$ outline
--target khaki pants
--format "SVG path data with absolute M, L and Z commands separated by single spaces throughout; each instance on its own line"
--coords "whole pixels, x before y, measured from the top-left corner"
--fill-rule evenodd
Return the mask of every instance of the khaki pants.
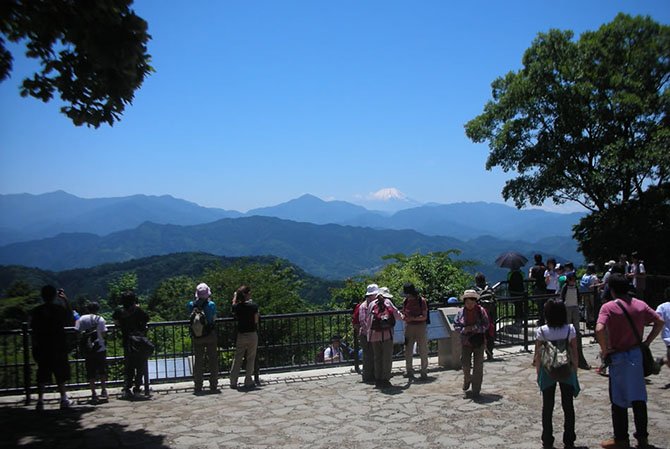
M 391 377 L 393 349 L 393 338 L 389 338 L 384 341 L 378 341 L 371 343 L 374 355 L 374 375 L 375 381 L 389 381 Z
M 362 380 L 365 382 L 371 382 L 375 380 L 374 365 L 374 354 L 371 343 L 368 343 L 366 335 L 360 335 L 360 345 L 363 351 L 363 361 Z
M 237 333 L 236 350 L 230 376 L 230 382 L 231 386 L 236 386 L 237 384 L 241 367 L 245 354 L 247 358 L 245 370 L 245 380 L 244 385 L 248 387 L 254 385 L 253 377 L 254 373 L 255 361 L 258 342 L 258 334 L 255 332 L 250 332 L 246 333 Z
M 485 345 L 483 344 L 476 348 L 468 345 L 462 345 L 462 349 L 461 362 L 464 375 L 464 390 L 471 385 L 473 394 L 479 394 L 480 392 L 483 378 L 483 366 Z M 474 363 L 472 360 L 474 355 Z
M 408 375 L 413 374 L 413 353 L 414 343 L 416 342 L 421 361 L 421 375 L 423 376 L 427 375 L 428 359 L 428 343 L 426 330 L 427 326 L 425 322 L 418 324 L 412 324 L 408 323 L 405 328 L 405 351 L 406 371 Z
M 193 374 L 195 387 L 196 391 L 202 389 L 205 364 L 205 355 L 207 358 L 210 372 L 209 381 L 209 385 L 211 389 L 217 388 L 219 368 L 219 363 L 217 345 L 217 337 L 216 332 L 212 331 L 209 335 L 197 338 L 193 337 L 193 345 L 194 359 Z

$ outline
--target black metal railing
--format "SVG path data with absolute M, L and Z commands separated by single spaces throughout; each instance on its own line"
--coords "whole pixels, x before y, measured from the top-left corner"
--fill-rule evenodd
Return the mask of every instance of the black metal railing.
M 259 328 L 259 345 L 257 353 L 257 368 L 261 373 L 298 370 L 337 365 L 354 365 L 358 371 L 358 342 L 353 329 L 350 310 L 262 316 Z M 149 359 L 149 376 L 151 383 L 174 382 L 192 378 L 192 344 L 187 321 L 148 323 L 148 337 L 156 346 L 154 354 Z M 496 346 L 522 345 L 525 351 L 533 345 L 540 304 L 556 295 L 538 295 L 508 296 L 503 285 L 497 298 L 495 312 Z M 25 393 L 27 401 L 35 388 L 36 365 L 31 356 L 31 336 L 28 326 L 25 322 L 21 329 L 0 331 L 0 395 Z M 235 321 L 231 318 L 218 318 L 216 324 L 218 338 L 220 375 L 228 374 L 235 353 Z M 108 381 L 110 385 L 121 385 L 123 377 L 123 347 L 120 333 L 114 325 L 109 325 L 107 338 Z M 72 349 L 70 353 L 71 379 L 68 388 L 83 388 L 88 385 L 85 376 L 84 360 L 76 345 L 76 332 L 70 328 L 68 334 Z M 337 334 L 345 345 L 344 354 L 351 356 L 342 362 L 334 364 L 317 361 L 317 354 L 330 344 L 331 336 Z M 582 304 L 591 294 L 595 301 L 592 313 L 596 315 L 598 307 L 598 290 L 581 296 Z M 582 335 L 590 335 L 592 331 L 586 322 L 588 314 L 580 325 Z M 437 342 L 430 341 L 431 354 L 436 354 Z M 402 357 L 403 347 L 399 345 L 394 351 L 397 357 Z M 431 309 L 447 305 L 443 303 L 430 303 Z

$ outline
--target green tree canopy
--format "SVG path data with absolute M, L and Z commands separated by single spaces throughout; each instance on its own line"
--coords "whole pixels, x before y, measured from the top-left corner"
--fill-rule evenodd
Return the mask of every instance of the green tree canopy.
M 0 32 L 8 41 L 27 44 L 26 56 L 40 60 L 42 68 L 30 78 L 24 79 L 20 91 L 21 96 L 31 96 L 48 103 L 57 91 L 65 104 L 60 110 L 78 126 L 84 124 L 98 128 L 103 122 L 110 125 L 119 120 L 126 106 L 132 102 L 135 92 L 153 69 L 149 64 L 147 23 L 130 9 L 133 0 L 105 0 L 85 1 L 63 0 L 38 1 L 22 0 L 3 0 L 0 4 Z M 0 81 L 7 79 L 11 73 L 13 58 L 0 36 Z
M 417 253 L 409 256 L 402 254 L 386 255 L 384 260 L 393 260 L 375 275 L 369 278 L 360 278 L 347 280 L 344 287 L 333 289 L 331 307 L 336 308 L 350 308 L 353 302 L 358 302 L 364 298 L 366 284 L 374 282 L 379 285 L 388 287 L 392 294 L 401 295 L 405 283 L 410 282 L 414 284 L 424 297 L 431 301 L 437 301 L 450 296 L 458 296 L 467 288 L 473 284 L 473 276 L 464 270 L 474 265 L 473 261 L 455 260 L 450 256 L 460 253 L 456 250 L 449 251 L 424 254 Z M 394 303 L 402 302 L 402 297 L 395 296 Z
M 506 172 L 515 171 L 518 175 L 505 183 L 502 193 L 506 200 L 513 199 L 518 208 L 528 204 L 538 206 L 549 198 L 558 204 L 573 201 L 592 211 L 599 211 L 641 196 L 649 186 L 662 184 L 670 180 L 670 136 L 668 111 L 670 107 L 670 27 L 658 24 L 648 17 L 620 15 L 594 32 L 585 32 L 575 42 L 572 32 L 555 30 L 539 34 L 523 57 L 523 68 L 499 78 L 492 83 L 492 99 L 484 106 L 484 112 L 465 125 L 466 135 L 475 142 L 488 142 L 491 150 L 486 165 L 488 170 L 498 166 Z

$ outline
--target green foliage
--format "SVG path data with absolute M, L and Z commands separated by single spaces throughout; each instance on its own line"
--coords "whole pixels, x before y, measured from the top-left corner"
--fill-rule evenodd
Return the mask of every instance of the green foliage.
M 539 206 L 548 198 L 558 204 L 573 200 L 592 211 L 601 211 L 641 196 L 648 186 L 668 182 L 670 175 L 670 135 L 668 111 L 670 104 L 669 80 L 670 74 L 670 27 L 644 17 L 619 14 L 613 21 L 592 32 L 586 32 L 575 42 L 571 31 L 552 30 L 538 35 L 523 57 L 523 68 L 517 72 L 510 72 L 492 83 L 492 100 L 485 105 L 484 112 L 465 125 L 466 135 L 475 142 L 488 142 L 491 150 L 486 166 L 488 170 L 500 166 L 505 172 L 516 171 L 519 175 L 505 183 L 502 193 L 506 200 L 513 199 L 518 208 L 528 204 Z
M 670 184 L 666 184 L 658 188 L 650 188 L 638 199 L 631 200 L 620 205 L 613 206 L 606 210 L 593 213 L 582 219 L 575 229 L 575 234 L 580 243 L 580 249 L 588 259 L 602 266 L 608 259 L 616 259 L 618 254 L 629 254 L 633 251 L 638 251 L 644 261 L 647 272 L 660 273 L 670 273 L 670 262 L 665 251 L 659 249 L 670 247 Z
M 187 276 L 175 276 L 162 281 L 149 297 L 148 308 L 151 313 L 152 321 L 157 321 L 159 316 L 163 320 L 169 321 L 182 320 L 187 319 L 186 303 L 193 298 L 196 284 L 198 283 L 191 277 Z
M 132 291 L 136 292 L 138 284 L 138 276 L 134 273 L 124 273 L 108 284 L 108 293 L 107 303 L 110 308 L 114 309 L 121 305 L 120 300 L 122 294 L 127 291 Z
M 210 287 L 215 298 L 221 298 L 218 302 L 219 315 L 229 315 L 230 307 L 234 291 L 243 284 L 251 287 L 253 300 L 259 305 L 262 314 L 277 314 L 299 312 L 310 310 L 310 305 L 300 297 L 301 281 L 294 266 L 278 260 L 269 264 L 261 264 L 255 263 L 247 264 L 240 262 L 225 268 L 207 270 L 202 277 L 202 282 L 206 282 Z
M 450 256 L 460 254 L 456 249 L 443 252 L 436 252 L 423 255 L 418 253 L 408 256 L 401 254 L 387 255 L 384 259 L 393 261 L 372 277 L 346 280 L 345 287 L 333 290 L 331 307 L 338 309 L 350 308 L 352 303 L 359 302 L 364 297 L 366 284 L 373 282 L 389 288 L 392 294 L 399 296 L 402 292 L 403 283 L 412 282 L 421 293 L 425 297 L 430 301 L 437 301 L 449 296 L 457 296 L 469 286 L 473 284 L 473 276 L 464 270 L 474 265 L 473 261 L 455 260 Z M 402 298 L 398 297 L 395 302 L 402 302 Z
M 110 125 L 119 120 L 126 106 L 132 102 L 135 90 L 139 88 L 147 75 L 153 71 L 146 46 L 151 36 L 147 33 L 147 23 L 130 9 L 131 0 L 98 0 L 90 2 L 74 2 L 67 0 L 36 1 L 16 0 L 4 0 L 0 20 L 0 31 L 9 41 L 19 43 L 26 42 L 27 49 L 26 56 L 40 60 L 41 70 L 23 81 L 20 92 L 22 97 L 31 96 L 48 103 L 57 91 L 65 104 L 60 110 L 78 126 L 83 124 L 96 127 L 105 122 Z M 0 81 L 8 78 L 12 68 L 12 56 L 0 38 Z

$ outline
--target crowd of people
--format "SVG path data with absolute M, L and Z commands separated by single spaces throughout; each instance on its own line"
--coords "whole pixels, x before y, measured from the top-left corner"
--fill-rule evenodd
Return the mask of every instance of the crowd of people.
M 603 366 L 608 368 L 613 438 L 602 443 L 602 448 L 629 448 L 627 408 L 633 408 L 637 447 L 648 447 L 645 380 L 642 368 L 643 346 L 648 346 L 660 333 L 668 349 L 665 362 L 670 368 L 670 287 L 665 292 L 666 301 L 655 311 L 636 295 L 645 273 L 644 264 L 635 256 L 627 268 L 623 262 L 608 261 L 608 270 L 601 279 L 595 273 L 595 266 L 589 265 L 578 284 L 574 268 L 559 265 L 550 258 L 545 267 L 539 254 L 529 272 L 534 294 L 542 297 L 533 361 L 542 398 L 542 447 L 553 447 L 553 413 L 556 388 L 560 390 L 564 419 L 563 442 L 566 448 L 573 447 L 576 441 L 574 399 L 580 392 L 578 369 L 589 369 L 581 348 L 580 324 L 580 296 L 585 292 L 599 292 L 592 304 L 585 307 L 587 324 L 593 323 Z M 362 381 L 381 389 L 390 388 L 396 322 L 404 321 L 405 376 L 411 381 L 428 379 L 428 325 L 430 321 L 428 302 L 412 283 L 405 283 L 402 290 L 402 305 L 396 306 L 388 288 L 372 284 L 367 286 L 364 299 L 353 309 L 352 323 L 362 351 Z M 44 408 L 44 388 L 54 377 L 60 393 L 60 408 L 72 406 L 64 386 L 70 375 L 65 328 L 73 325 L 85 338 L 86 372 L 90 385 L 93 404 L 107 400 L 105 335 L 107 331 L 106 322 L 99 314 L 99 305 L 94 302 L 87 304 L 87 313 L 76 320 L 64 291 L 46 285 L 41 292 L 44 303 L 32 310 L 33 356 L 37 363 L 38 411 Z M 453 325 L 460 338 L 464 398 L 476 399 L 482 394 L 484 356 L 492 355 L 495 336 L 496 307 L 489 297 L 491 289 L 479 272 L 474 287 L 463 292 Z M 121 398 L 133 399 L 142 393 L 148 397 L 147 360 L 153 348 L 146 337 L 149 318 L 132 291 L 121 295 L 121 308 L 113 313 L 113 320 L 121 331 L 124 351 L 124 383 Z M 209 285 L 201 283 L 196 286 L 194 298 L 186 303 L 193 346 L 193 378 L 195 395 L 203 394 L 204 373 L 209 372 L 209 392 L 218 393 L 217 311 Z M 230 388 L 251 389 L 256 387 L 255 364 L 260 316 L 258 306 L 251 300 L 251 288 L 244 285 L 235 291 L 231 302 L 232 312 L 237 324 L 236 350 L 230 373 Z M 337 363 L 345 360 L 340 336 L 334 335 L 322 354 L 323 363 Z M 237 385 L 244 364 L 244 383 Z M 416 352 L 420 360 L 418 368 L 413 364 Z M 645 325 L 652 325 L 643 341 Z M 100 383 L 100 395 L 96 390 L 96 383 Z

